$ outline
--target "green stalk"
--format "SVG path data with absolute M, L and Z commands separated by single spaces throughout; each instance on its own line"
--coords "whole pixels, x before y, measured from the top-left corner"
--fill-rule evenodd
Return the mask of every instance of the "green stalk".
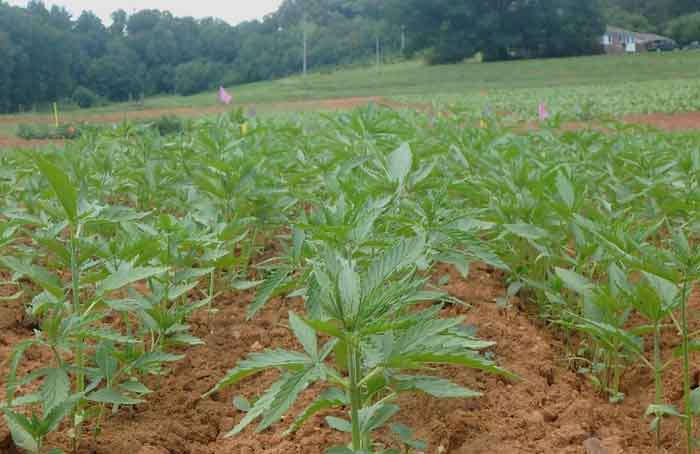
M 347 341 L 348 355 L 349 387 L 349 392 L 351 404 L 352 447 L 353 453 L 360 453 L 363 448 L 363 440 L 361 432 L 360 423 L 359 412 L 362 405 L 361 388 L 359 384 L 360 380 L 360 358 L 353 340 Z
M 663 367 L 662 362 L 660 344 L 661 331 L 659 322 L 657 321 L 655 325 L 654 334 L 654 369 L 655 391 L 655 405 L 661 405 L 663 400 L 662 379 L 662 371 Z M 656 445 L 657 451 L 661 448 L 661 419 L 660 417 L 656 430 Z
M 623 367 L 622 365 L 617 363 L 614 365 L 613 376 L 613 389 L 614 395 L 616 399 L 620 392 L 621 383 Z
M 681 326 L 683 364 L 684 396 L 685 425 L 687 440 L 687 454 L 693 454 L 694 450 L 693 439 L 693 420 L 690 411 L 691 402 L 690 401 L 691 394 L 690 383 L 689 337 L 687 314 L 688 275 L 686 271 L 683 277 L 683 287 L 681 297 L 681 318 L 680 322 Z
M 82 316 L 82 311 L 80 299 L 80 281 L 78 260 L 79 256 L 78 245 L 78 240 L 80 233 L 80 229 L 78 225 L 71 228 L 70 248 L 71 254 L 70 261 L 72 288 L 72 301 L 74 315 Z M 76 362 L 78 370 L 76 392 L 79 394 L 84 392 L 85 388 L 85 376 L 83 372 L 84 364 L 83 339 L 79 338 L 78 341 L 76 356 Z M 74 430 L 73 451 L 77 452 L 81 437 L 82 423 L 76 423 L 76 419 L 74 416 Z
M 215 285 L 214 281 L 215 277 L 215 271 L 212 271 L 209 278 L 208 297 L 209 300 L 207 310 L 207 323 L 210 333 L 213 334 L 213 330 L 211 325 L 212 321 L 213 298 L 214 296 Z
M 619 395 L 621 386 L 622 377 L 625 367 L 623 362 L 620 358 L 620 354 L 619 353 L 622 347 L 622 344 L 614 343 L 614 349 L 611 353 L 611 362 L 613 365 L 613 390 L 616 397 Z

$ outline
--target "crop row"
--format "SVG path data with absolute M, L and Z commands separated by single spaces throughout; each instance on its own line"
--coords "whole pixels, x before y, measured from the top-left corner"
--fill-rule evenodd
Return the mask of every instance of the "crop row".
M 0 262 L 37 325 L 35 336 L 14 347 L 2 410 L 17 445 L 31 452 L 43 452 L 46 437 L 66 421 L 77 452 L 89 428 L 98 437 L 102 420 L 122 408 L 142 403 L 151 391 L 144 383 L 146 376 L 167 374 L 167 364 L 180 359 L 181 347 L 203 342 L 191 334 L 186 320 L 193 311 L 206 310 L 215 318 L 217 296 L 230 290 L 256 288 L 256 297 L 247 309 L 250 319 L 275 296 L 304 297 L 303 313 L 289 313 L 288 324 L 304 351 L 271 350 L 255 353 L 237 364 L 205 398 L 269 368 L 281 371 L 279 379 L 254 402 L 236 401 L 246 414 L 229 435 L 234 435 L 259 418 L 258 431 L 278 423 L 305 389 L 319 383 L 324 392 L 292 422 L 289 432 L 295 431 L 312 415 L 332 408 L 345 409 L 348 418 L 327 417 L 330 427 L 349 433 L 350 444 L 328 452 L 354 454 L 420 449 L 423 444 L 403 425 L 390 425 L 397 442 L 383 446 L 373 436 L 398 412 L 397 397 L 402 392 L 423 392 L 436 397 L 466 398 L 480 395 L 425 370 L 441 364 L 459 365 L 518 380 L 490 359 L 492 343 L 476 339 L 460 318 L 440 319 L 440 308 L 458 301 L 428 284 L 433 265 L 447 262 L 465 275 L 477 260 L 507 273 L 507 294 L 496 303 L 506 308 L 515 295 L 538 306 L 541 316 L 567 335 L 570 361 L 613 401 L 624 399 L 621 381 L 629 367 L 646 366 L 654 373 L 653 404 L 646 410 L 660 444 L 664 418 L 679 417 L 685 425 L 689 453 L 695 445 L 693 419 L 700 411 L 700 393 L 691 386 L 691 357 L 698 348 L 688 307 L 700 269 L 696 243 L 700 197 L 700 151 L 693 136 L 640 133 L 558 132 L 548 129 L 525 135 L 512 133 L 490 120 L 484 129 L 465 128 L 458 118 L 436 118 L 372 107 L 353 112 L 295 120 L 255 120 L 235 112 L 212 121 L 197 121 L 176 137 L 132 133 L 128 127 L 86 135 L 60 152 L 8 152 L 0 155 Z M 663 375 L 677 367 L 685 376 L 682 408 L 664 400 Z M 23 353 L 36 347 L 49 351 L 54 359 L 42 369 L 25 372 Z M 661 339 L 667 333 L 677 333 L 679 346 L 674 352 L 663 351 Z M 261 261 L 261 248 L 274 242 L 278 254 Z

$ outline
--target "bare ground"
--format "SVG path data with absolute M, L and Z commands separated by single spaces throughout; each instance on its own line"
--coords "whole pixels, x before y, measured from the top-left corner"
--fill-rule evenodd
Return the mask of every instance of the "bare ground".
M 429 453 L 488 454 L 651 454 L 656 452 L 643 413 L 653 394 L 652 376 L 643 369 L 632 369 L 624 378 L 622 389 L 628 397 L 620 404 L 611 404 L 590 385 L 585 378 L 571 371 L 565 358 L 563 342 L 533 314 L 516 300 L 511 308 L 502 310 L 494 304 L 495 298 L 504 294 L 503 276 L 485 266 L 479 266 L 464 280 L 452 268 L 442 267 L 435 276 L 449 273 L 450 280 L 444 289 L 467 302 L 472 307 L 452 306 L 444 310 L 445 315 L 462 315 L 478 328 L 479 337 L 497 342 L 493 352 L 498 363 L 523 378 L 514 382 L 459 368 L 442 368 L 441 373 L 458 383 L 484 393 L 483 398 L 440 400 L 420 395 L 402 396 L 399 420 L 417 429 L 418 435 L 429 442 Z M 330 429 L 320 416 L 311 419 L 298 433 L 286 438 L 281 436 L 285 423 L 259 434 L 250 428 L 233 440 L 222 437 L 243 416 L 231 403 L 235 395 L 254 398 L 276 378 L 274 372 L 247 379 L 238 386 L 207 400 L 199 397 L 250 351 L 279 347 L 299 348 L 284 325 L 288 310 L 302 310 L 299 300 L 273 300 L 252 323 L 245 320 L 245 306 L 252 298 L 252 292 L 224 294 L 215 305 L 221 310 L 214 318 L 212 335 L 205 314 L 196 314 L 191 321 L 195 332 L 206 341 L 206 345 L 187 351 L 187 358 L 176 364 L 167 376 L 149 380 L 147 384 L 156 392 L 133 412 L 123 410 L 108 419 L 99 438 L 84 444 L 80 454 L 322 454 L 325 447 L 347 442 L 346 437 Z M 21 306 L 14 304 L 0 309 L 0 362 L 6 359 L 12 346 L 32 334 L 21 322 Z M 674 421 L 664 425 L 663 453 L 681 453 L 680 430 Z M 678 374 L 669 373 L 666 380 L 667 399 L 680 407 L 681 387 Z M 4 422 L 0 421 L 0 453 L 14 453 Z M 30 352 L 28 370 L 47 365 L 48 356 Z M 69 447 L 65 429 L 51 440 L 51 446 Z M 305 392 L 293 410 L 298 411 L 311 402 L 315 392 Z M 669 351 L 677 340 L 669 334 L 665 347 Z M 0 294 L 11 294 L 15 289 L 0 288 Z M 591 451 L 590 444 L 597 444 L 600 449 Z

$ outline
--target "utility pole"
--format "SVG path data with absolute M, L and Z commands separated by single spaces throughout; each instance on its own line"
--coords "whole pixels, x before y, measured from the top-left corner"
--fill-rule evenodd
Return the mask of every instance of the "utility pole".
M 307 76 L 307 49 L 308 51 L 307 42 L 307 27 L 306 20 L 304 20 L 303 27 L 303 76 Z
M 406 44 L 406 35 L 405 33 L 406 27 L 407 26 L 403 25 L 401 27 L 401 54 L 403 55 L 405 54 Z
M 377 32 L 376 39 L 376 64 L 377 68 L 379 68 L 381 64 L 380 49 L 380 40 L 379 35 Z

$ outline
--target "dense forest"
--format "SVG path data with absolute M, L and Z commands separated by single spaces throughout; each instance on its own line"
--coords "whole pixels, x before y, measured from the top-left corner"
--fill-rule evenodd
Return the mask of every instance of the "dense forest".
M 386 0 L 388 16 L 394 18 L 416 32 L 408 47 L 409 53 L 429 49 L 427 53 L 428 61 L 435 63 L 449 63 L 461 61 L 480 52 L 484 60 L 490 61 L 517 58 L 533 58 L 589 55 L 601 52 L 600 40 L 605 30 L 605 21 L 598 0 L 431 0 Z
M 431 63 L 456 62 L 480 52 L 486 60 L 581 55 L 599 52 L 599 40 L 606 23 L 630 27 L 646 31 L 667 31 L 682 41 L 690 41 L 699 33 L 698 0 L 386 0 L 285 0 L 278 10 L 262 19 L 234 25 L 212 18 L 198 20 L 190 17 L 176 17 L 165 11 L 145 10 L 129 15 L 123 10 L 114 11 L 109 25 L 89 11 L 73 18 L 65 9 L 54 6 L 48 9 L 41 1 L 31 0 L 25 8 L 11 6 L 0 1 L 0 113 L 33 109 L 54 101 L 68 101 L 85 108 L 104 101 L 123 101 L 161 93 L 193 94 L 220 85 L 229 85 L 270 79 L 301 72 L 304 36 L 307 41 L 309 69 L 373 61 L 378 48 L 383 57 L 421 54 Z
M 305 29 L 308 42 L 308 61 L 311 68 L 357 62 L 371 58 L 375 52 L 376 37 L 381 36 L 382 52 L 396 54 L 400 51 L 401 29 L 369 16 L 361 1 L 328 0 L 300 2 L 287 0 L 278 11 L 261 20 L 232 25 L 213 18 L 198 20 L 188 17 L 174 17 L 166 11 L 145 10 L 129 15 L 121 9 L 112 14 L 112 23 L 107 26 L 95 15 L 88 11 L 73 19 L 65 9 L 54 6 L 49 9 L 41 1 L 32 1 L 24 8 L 10 6 L 0 1 L 0 113 L 31 109 L 49 102 L 71 99 L 83 107 L 93 105 L 100 100 L 121 101 L 162 93 L 193 94 L 221 84 L 230 85 L 280 77 L 300 71 L 302 42 Z

